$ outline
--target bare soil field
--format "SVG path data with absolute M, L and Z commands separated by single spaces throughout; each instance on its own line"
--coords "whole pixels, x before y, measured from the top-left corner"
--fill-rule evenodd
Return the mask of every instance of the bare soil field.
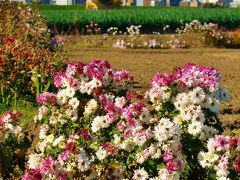
M 234 49 L 200 48 L 183 49 L 155 50 L 133 49 L 124 49 L 122 50 L 110 48 L 80 48 L 69 43 L 66 43 L 67 56 L 69 57 L 69 61 L 75 61 L 88 62 L 96 59 L 109 61 L 112 67 L 120 69 L 128 69 L 134 77 L 136 82 L 136 88 L 142 91 L 146 90 L 150 86 L 151 79 L 156 72 L 162 72 L 171 73 L 174 67 L 181 67 L 190 62 L 195 64 L 215 67 L 221 72 L 221 84 L 230 91 L 231 99 L 229 102 L 223 104 L 222 109 L 222 114 L 220 118 L 226 130 L 226 134 L 232 133 L 240 136 L 240 50 Z

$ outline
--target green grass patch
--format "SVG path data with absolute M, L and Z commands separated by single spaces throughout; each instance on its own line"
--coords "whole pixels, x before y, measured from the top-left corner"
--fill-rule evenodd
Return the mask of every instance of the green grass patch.
M 46 17 L 48 24 L 49 28 L 56 28 L 60 31 L 67 32 L 73 32 L 77 30 L 80 30 L 85 27 L 86 23 L 93 21 L 99 24 L 103 31 L 110 27 L 118 27 L 122 30 L 131 25 L 143 25 L 142 31 L 145 32 L 160 31 L 166 25 L 170 25 L 170 27 L 173 31 L 184 23 L 190 22 L 195 19 L 198 19 L 199 21 L 209 23 L 209 22 L 216 23 L 226 28 L 231 29 L 238 28 L 240 25 L 240 8 L 205 8 L 201 7 L 197 8 L 183 7 L 130 7 L 118 9 L 109 9 L 94 11 L 85 10 L 83 5 L 78 5 L 62 6 L 52 5 L 36 5 L 32 6 L 39 9 L 44 17 Z

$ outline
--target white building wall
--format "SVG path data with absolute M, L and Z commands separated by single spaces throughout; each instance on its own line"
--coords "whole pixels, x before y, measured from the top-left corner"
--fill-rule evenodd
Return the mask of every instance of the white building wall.
M 57 5 L 68 5 L 68 0 L 56 0 L 55 3 Z

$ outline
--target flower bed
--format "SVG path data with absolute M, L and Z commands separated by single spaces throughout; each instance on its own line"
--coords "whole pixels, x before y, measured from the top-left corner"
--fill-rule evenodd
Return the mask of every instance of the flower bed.
M 215 68 L 187 64 L 184 68 L 176 68 L 172 75 L 157 73 L 152 80 L 152 86 L 144 95 L 135 92 L 132 86 L 133 79 L 126 70 L 114 70 L 107 61 L 95 60 L 88 64 L 68 64 L 67 69 L 57 73 L 54 78 L 54 82 L 57 92 L 48 92 L 41 94 L 37 97 L 37 102 L 41 104 L 38 112 L 33 121 L 39 126 L 39 130 L 26 156 L 26 168 L 22 179 L 69 179 L 78 178 L 103 179 L 107 178 L 112 179 L 171 179 L 188 178 L 192 176 L 203 178 L 210 177 L 221 179 L 228 176 L 232 177 L 239 176 L 239 163 L 238 156 L 240 145 L 239 138 L 232 139 L 220 135 L 222 131 L 218 116 L 220 112 L 220 102 L 229 98 L 226 90 L 220 86 L 220 74 Z M 7 128 L 5 115 L 1 115 L 1 127 Z M 220 174 L 215 167 L 222 167 L 221 161 L 225 162 Z M 232 153 L 231 157 L 228 152 Z M 204 153 L 209 148 L 208 152 Z

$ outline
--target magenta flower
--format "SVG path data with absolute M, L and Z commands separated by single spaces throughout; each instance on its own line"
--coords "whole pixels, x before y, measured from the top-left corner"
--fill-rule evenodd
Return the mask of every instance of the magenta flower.
M 76 154 L 77 153 L 77 149 L 76 142 L 75 141 L 71 141 L 67 143 L 65 149 L 70 151 L 72 153 Z
M 114 76 L 114 80 L 118 82 L 123 81 L 121 80 L 133 81 L 133 77 L 129 75 L 129 72 L 125 70 L 119 70 L 115 72 Z
M 65 77 L 65 73 L 61 71 L 57 73 L 56 73 L 54 77 L 54 83 L 55 87 L 59 88 L 60 87 L 62 86 L 62 77 Z
M 107 102 L 107 100 L 106 95 L 102 94 L 100 94 L 99 96 L 98 94 L 98 99 L 102 106 L 103 105 L 104 106 Z
M 64 161 L 65 161 L 69 158 L 70 154 L 70 151 L 68 150 L 66 150 L 62 152 L 59 156 L 59 158 Z
M 43 93 L 39 95 L 36 97 L 36 101 L 41 104 L 48 104 L 55 105 L 57 102 L 57 98 L 55 94 L 47 92 Z
M 222 135 L 217 135 L 215 138 L 215 147 L 217 151 L 225 151 L 229 146 L 229 138 L 225 137 Z
M 166 163 L 166 168 L 169 172 L 178 171 L 183 171 L 184 169 L 184 164 L 177 158 L 170 160 Z
M 40 169 L 30 169 L 23 175 L 22 180 L 41 180 L 42 179 L 42 175 L 40 171 Z
M 212 91 L 216 91 L 218 89 L 220 78 L 220 76 L 219 72 L 215 69 L 211 67 L 203 66 L 198 66 L 194 64 L 188 63 L 185 67 L 181 68 L 176 68 L 175 71 L 175 75 L 176 81 L 180 83 L 181 86 L 185 88 L 186 87 L 188 88 L 197 87 L 199 86 L 203 88 L 208 88 L 212 93 Z
M 114 146 L 108 142 L 104 142 L 102 146 L 105 150 L 107 150 L 108 153 L 112 155 L 113 154 L 117 151 L 117 147 Z
M 124 121 L 120 121 L 117 125 L 117 127 L 119 131 L 123 131 L 126 127 L 126 123 Z
M 166 162 L 170 160 L 174 159 L 175 156 L 174 155 L 172 151 L 168 149 L 164 151 L 163 157 L 163 161 Z
M 87 140 L 90 136 L 89 131 L 86 129 L 81 129 L 78 134 L 85 140 Z
M 165 86 L 169 86 L 175 79 L 175 77 L 171 75 L 169 75 L 165 73 L 158 73 L 153 77 L 152 82 L 152 87 L 156 89 L 158 89 L 160 87 Z
M 43 160 L 42 161 L 40 166 L 40 170 L 41 174 L 54 174 L 55 172 L 54 163 L 55 163 L 53 158 L 51 157 L 47 157 Z
M 229 143 L 229 147 L 232 148 L 233 148 L 237 147 L 240 141 L 240 139 L 238 138 L 231 138 Z

